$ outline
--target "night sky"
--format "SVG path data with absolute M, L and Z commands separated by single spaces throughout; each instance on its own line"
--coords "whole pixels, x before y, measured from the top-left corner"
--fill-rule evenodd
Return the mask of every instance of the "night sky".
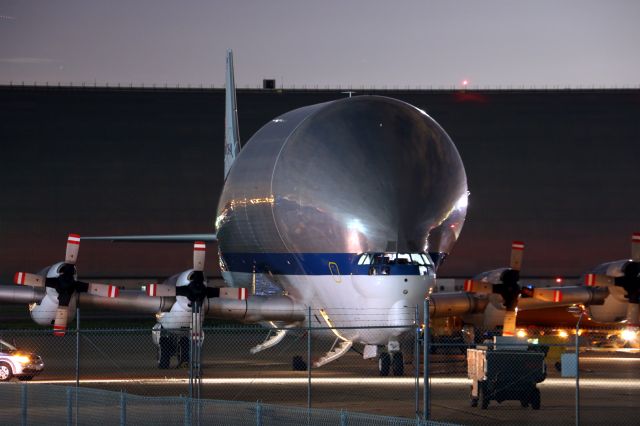
M 222 85 L 224 80 L 224 51 L 232 47 L 235 53 L 238 86 L 258 86 L 264 78 L 275 78 L 281 86 L 389 88 L 459 86 L 465 78 L 471 87 L 587 87 L 640 86 L 640 24 L 640 2 L 633 0 L 544 0 L 530 1 L 492 0 L 424 1 L 342 0 L 310 1 L 288 0 L 194 0 L 183 2 L 164 0 L 0 0 L 0 83 L 16 82 L 157 85 Z

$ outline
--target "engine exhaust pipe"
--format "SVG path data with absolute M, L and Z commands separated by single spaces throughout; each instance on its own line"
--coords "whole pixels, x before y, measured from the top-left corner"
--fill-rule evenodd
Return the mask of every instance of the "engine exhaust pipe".
M 465 292 L 452 292 L 448 293 L 435 293 L 430 296 L 429 313 L 432 318 L 453 316 L 483 312 L 488 302 L 487 298 L 477 298 L 470 294 Z
M 205 304 L 205 312 L 210 317 L 221 319 L 229 319 L 247 322 L 270 321 L 285 321 L 289 322 L 306 320 L 306 311 L 304 307 L 296 303 L 288 297 L 284 296 L 253 296 L 243 300 L 223 298 L 210 298 Z
M 121 290 L 117 298 L 98 297 L 87 293 L 79 293 L 80 306 L 87 307 L 87 306 L 119 311 L 133 311 L 137 313 L 150 313 L 152 314 L 169 311 L 175 302 L 175 297 L 149 297 L 145 294 L 138 291 L 133 291 Z
M 45 295 L 46 291 L 45 288 L 28 286 L 14 286 L 4 285 L 0 287 L 0 301 L 8 303 L 24 304 L 36 303 L 41 301 Z

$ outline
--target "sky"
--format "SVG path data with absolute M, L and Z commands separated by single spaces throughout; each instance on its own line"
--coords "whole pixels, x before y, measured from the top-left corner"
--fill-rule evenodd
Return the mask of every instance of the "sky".
M 640 0 L 532 0 L 446 0 L 436 1 L 402 0 L 279 0 L 189 1 L 143 0 L 0 0 L 0 84 L 16 83 L 61 84 L 201 85 L 221 87 L 224 83 L 225 49 L 233 48 L 237 87 L 258 87 L 264 78 L 275 78 L 279 87 L 452 88 L 467 80 L 470 88 L 547 87 L 640 87 Z

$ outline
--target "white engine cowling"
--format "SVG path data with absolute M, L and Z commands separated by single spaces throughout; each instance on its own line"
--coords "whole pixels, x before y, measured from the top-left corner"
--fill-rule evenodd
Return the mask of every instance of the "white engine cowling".
M 171 329 L 190 328 L 192 317 L 190 303 L 187 297 L 181 296 L 176 296 L 176 301 L 169 312 L 161 313 L 157 315 L 158 322 L 166 329 Z M 195 271 L 192 269 L 188 269 L 165 280 L 162 284 L 165 285 L 175 286 L 176 288 L 189 285 L 191 274 Z M 205 305 L 207 302 L 205 299 Z
M 55 289 L 47 287 L 45 295 L 39 303 L 33 303 L 29 305 L 30 317 L 38 324 L 44 326 L 49 326 L 53 325 L 56 314 L 56 311 L 58 307 L 58 294 Z M 69 304 L 68 311 L 68 316 L 69 320 L 75 319 L 76 303 L 76 299 L 72 298 Z

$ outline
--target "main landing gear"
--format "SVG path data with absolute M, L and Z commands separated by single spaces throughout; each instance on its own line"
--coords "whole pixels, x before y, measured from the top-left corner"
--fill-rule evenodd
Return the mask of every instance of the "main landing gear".
M 391 370 L 394 376 L 404 376 L 404 362 L 403 355 L 401 351 L 396 351 L 394 352 L 382 352 L 378 359 L 378 367 L 380 376 L 388 376 Z

